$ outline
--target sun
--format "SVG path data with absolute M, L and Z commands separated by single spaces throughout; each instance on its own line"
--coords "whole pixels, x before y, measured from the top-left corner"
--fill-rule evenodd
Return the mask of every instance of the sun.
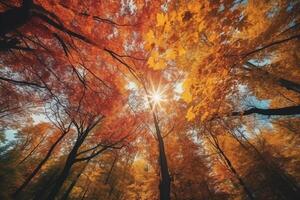
M 143 96 L 145 104 L 145 106 L 149 106 L 153 112 L 156 108 L 158 108 L 162 109 L 163 107 L 163 103 L 167 101 L 168 101 L 168 95 L 167 91 L 169 90 L 169 86 L 166 84 L 162 85 L 160 80 L 158 81 L 154 81 L 150 79 L 149 82 L 148 88 L 146 89 L 145 90 L 145 95 Z
M 156 91 L 151 95 L 150 96 L 150 97 L 154 103 L 160 103 L 163 99 L 163 95 L 161 94 L 157 91 Z
M 166 95 L 165 94 L 165 90 L 159 87 L 155 89 L 152 89 L 147 96 L 148 101 L 149 101 L 152 106 L 152 109 L 155 109 L 157 107 L 161 108 L 162 106 L 161 104 L 166 101 L 167 101 Z

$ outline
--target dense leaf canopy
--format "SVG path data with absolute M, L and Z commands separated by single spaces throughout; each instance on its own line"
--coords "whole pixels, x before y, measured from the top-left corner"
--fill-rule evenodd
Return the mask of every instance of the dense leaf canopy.
M 156 0 L 113 0 L 109 1 L 79 0 L 0 0 L 0 199 L 35 200 L 73 199 L 146 200 L 204 200 L 208 199 L 221 200 L 247 199 L 256 200 L 300 200 L 300 64 L 300 32 L 299 28 L 300 14 L 300 2 L 296 0 Z

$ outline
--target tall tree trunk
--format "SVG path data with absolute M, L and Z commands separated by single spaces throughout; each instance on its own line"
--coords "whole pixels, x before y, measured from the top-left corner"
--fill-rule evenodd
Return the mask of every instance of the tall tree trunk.
M 269 174 L 277 180 L 276 183 L 278 184 L 275 184 L 277 189 L 276 189 L 281 195 L 282 196 L 289 200 L 295 200 L 300 199 L 300 190 L 296 183 L 287 176 L 284 171 L 281 170 L 272 160 L 268 161 L 262 153 L 245 137 L 243 133 L 240 133 L 240 134 L 245 142 L 250 146 L 250 148 L 254 150 L 256 156 L 264 163 L 267 170 L 268 175 Z M 230 135 L 238 142 L 240 143 L 243 148 L 247 151 L 251 153 L 251 152 L 243 143 L 230 129 L 224 121 L 225 127 L 226 128 L 230 131 Z
M 160 166 L 161 178 L 159 187 L 160 191 L 160 200 L 169 200 L 170 198 L 170 187 L 171 179 L 169 173 L 168 165 L 165 151 L 163 138 L 161 134 L 157 118 L 157 117 L 154 112 L 153 115 L 153 117 L 158 141 L 159 155 L 159 162 Z
M 249 199 L 254 200 L 254 197 L 248 187 L 244 181 L 240 176 L 233 166 L 231 162 L 224 152 L 221 149 L 219 150 L 221 154 L 224 159 L 230 170 L 235 176 L 239 182 L 239 183 L 242 187 L 245 192 L 249 198 Z
M 73 148 L 69 154 L 65 163 L 64 167 L 62 171 L 54 183 L 54 184 L 47 198 L 47 200 L 54 200 L 56 196 L 57 196 L 63 185 L 65 181 L 69 175 L 72 167 L 75 162 L 76 157 L 78 149 L 79 149 L 84 139 L 85 138 L 82 138 L 76 142 Z
M 108 194 L 108 198 L 106 199 L 111 199 L 112 194 L 113 194 L 115 187 L 115 182 L 114 184 L 115 180 L 110 187 L 109 193 Z
M 280 78 L 278 81 L 278 82 L 281 86 L 287 88 L 285 89 L 291 90 L 295 92 L 300 93 L 300 84 L 290 81 L 289 80 Z
M 81 200 L 84 200 L 89 189 L 90 182 L 89 181 L 84 192 L 81 198 Z
M 81 175 L 85 170 L 88 165 L 88 164 L 91 159 L 88 159 L 80 171 L 76 176 L 70 185 L 67 189 L 64 195 L 61 199 L 62 200 L 67 200 L 68 197 L 74 187 L 79 179 Z
M 83 131 L 78 125 L 74 125 L 77 127 L 78 135 L 78 136 L 74 145 L 67 158 L 63 169 L 54 183 L 53 187 L 51 189 L 49 194 L 47 198 L 47 200 L 54 200 L 60 191 L 65 181 L 68 177 L 70 173 L 71 169 L 75 162 L 77 162 L 91 159 L 95 156 L 106 150 L 108 148 L 103 148 L 93 155 L 91 155 L 80 160 L 76 160 L 78 151 L 83 143 L 90 132 L 104 117 L 105 116 L 103 116 L 99 118 L 95 118 L 96 120 L 87 125 L 87 127 Z M 83 126 L 82 124 L 79 126 Z
M 208 197 L 210 200 L 214 200 L 215 199 L 213 194 L 210 188 L 209 187 L 209 183 L 208 185 L 207 181 L 205 181 L 205 187 L 207 191 Z
M 112 173 L 114 167 L 117 160 L 118 156 L 116 155 L 111 166 L 108 174 L 105 180 L 104 184 L 108 184 L 108 182 Z
M 283 78 L 276 77 L 268 72 L 268 71 L 263 69 L 256 65 L 248 61 L 248 62 L 244 63 L 250 68 L 243 68 L 246 70 L 251 72 L 253 70 L 260 70 L 258 71 L 261 75 L 265 76 L 270 77 L 273 79 L 275 79 L 277 84 L 289 90 L 291 90 L 297 93 L 300 93 L 300 84 Z
M 219 145 L 218 141 L 217 140 L 216 136 L 215 136 L 209 131 L 208 131 L 210 135 L 213 140 L 213 141 L 210 142 L 214 144 L 213 145 L 220 154 L 222 159 L 223 159 L 229 169 L 234 175 L 245 192 L 249 199 L 253 200 L 255 199 L 251 191 L 248 187 L 247 185 L 242 178 L 238 173 L 232 164 L 230 160 L 222 149 Z
M 50 174 L 47 174 L 47 176 L 45 180 L 47 182 L 43 182 L 44 184 L 40 187 L 42 188 L 40 188 L 35 191 L 34 192 L 32 199 L 33 200 L 44 200 L 48 190 L 49 190 L 55 181 L 56 179 L 56 173 L 54 172 Z
M 51 147 L 48 151 L 46 155 L 43 159 L 37 166 L 33 171 L 25 180 L 23 183 L 16 191 L 13 195 L 13 197 L 17 197 L 27 186 L 33 178 L 39 172 L 42 167 L 48 160 L 52 154 L 53 151 L 58 144 L 64 137 L 67 133 L 68 132 L 65 132 L 53 143 Z
M 300 114 L 300 105 L 296 105 L 298 106 L 291 106 L 280 108 L 261 109 L 259 108 L 250 108 L 250 109 L 238 112 L 233 112 L 232 111 L 231 116 L 244 116 L 254 114 L 258 114 L 270 116 L 275 115 L 296 115 Z

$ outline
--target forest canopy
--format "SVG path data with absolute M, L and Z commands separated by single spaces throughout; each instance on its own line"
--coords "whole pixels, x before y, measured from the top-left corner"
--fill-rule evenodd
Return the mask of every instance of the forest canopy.
M 114 200 L 300 200 L 300 1 L 294 0 L 120 0 L 0 0 L 0 200 L 94 200 L 99 199 Z

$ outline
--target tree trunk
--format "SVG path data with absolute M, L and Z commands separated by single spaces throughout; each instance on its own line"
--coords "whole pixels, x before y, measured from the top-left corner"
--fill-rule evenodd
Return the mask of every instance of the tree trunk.
M 80 171 L 76 176 L 75 178 L 70 185 L 66 191 L 64 195 L 61 199 L 62 200 L 67 200 L 67 199 L 73 188 L 76 184 L 81 175 L 85 170 L 88 165 L 88 164 L 91 159 L 88 159 L 85 164 Z
M 215 199 L 213 194 L 210 188 L 209 187 L 208 183 L 207 182 L 206 180 L 205 183 L 205 187 L 207 191 L 208 197 L 208 199 L 213 200 Z
M 53 187 L 51 189 L 49 194 L 47 198 L 47 200 L 54 200 L 60 191 L 65 181 L 68 177 L 70 173 L 71 169 L 75 162 L 79 162 L 79 160 L 76 160 L 78 151 L 88 135 L 91 130 L 99 123 L 102 118 L 103 120 L 103 116 L 88 125 L 85 129 L 86 130 L 79 131 L 81 130 L 77 128 L 78 132 L 78 136 L 75 143 L 66 160 L 64 167 L 62 171 L 54 183 Z M 102 149 L 102 151 L 98 151 L 98 153 L 93 156 L 89 156 L 85 158 L 87 159 L 82 159 L 81 161 L 85 160 L 89 160 L 100 153 L 101 152 L 105 150 L 106 149 Z
M 254 200 L 254 197 L 248 187 L 240 176 L 235 169 L 232 164 L 230 160 L 229 159 L 221 149 L 220 152 L 226 163 L 230 169 L 230 170 L 235 176 L 238 180 L 240 185 L 241 185 L 243 189 L 249 198 L 249 199 Z
M 108 174 L 105 180 L 104 184 L 108 184 L 108 182 L 112 173 L 114 167 L 117 160 L 118 156 L 116 155 L 111 166 Z
M 75 162 L 76 157 L 78 149 L 79 149 L 82 143 L 81 140 L 84 140 L 82 139 L 76 142 L 73 148 L 69 154 L 67 158 L 66 162 L 62 171 L 55 182 L 47 198 L 47 200 L 54 200 L 57 195 L 62 187 L 65 181 L 69 175 L 72 167 Z
M 87 185 L 87 186 L 81 198 L 81 200 L 84 200 L 89 189 L 90 181 Z
M 259 73 L 268 77 L 272 77 L 270 78 L 275 79 L 277 84 L 289 90 L 291 90 L 297 93 L 300 93 L 300 84 L 297 83 L 283 78 L 277 77 L 276 77 L 268 72 L 267 70 L 264 70 L 258 66 L 248 61 L 248 62 L 244 63 L 250 68 L 243 68 L 248 71 L 255 70 L 259 70 Z
M 286 88 L 286 89 L 294 91 L 298 93 L 300 93 L 300 84 L 284 79 L 280 78 L 278 81 L 278 82 L 281 86 Z
M 279 181 L 276 181 L 276 187 L 278 191 L 278 193 L 282 193 L 282 194 L 285 198 L 293 200 L 294 199 L 300 199 L 300 190 L 296 182 L 290 179 L 286 173 L 281 169 L 280 169 L 276 163 L 274 163 L 271 155 L 271 160 L 268 161 L 265 157 L 248 139 L 243 133 L 238 130 L 237 130 L 241 136 L 244 141 L 248 144 L 251 149 L 254 150 L 254 154 L 263 162 L 265 167 L 266 167 L 267 171 L 271 176 L 276 178 Z M 224 125 L 223 125 L 229 132 L 232 137 L 248 152 L 252 155 L 252 151 L 250 151 L 250 149 L 244 145 L 243 141 L 232 131 L 231 132 L 231 127 L 223 120 Z
M 270 116 L 275 115 L 296 115 L 300 114 L 300 105 L 296 105 L 298 106 L 292 106 L 280 108 L 263 109 L 257 108 L 253 108 L 246 110 L 238 112 L 232 112 L 231 116 L 244 116 L 254 114 L 258 114 Z
M 165 151 L 164 147 L 164 143 L 163 138 L 160 131 L 157 118 L 155 114 L 153 112 L 153 117 L 158 141 L 159 155 L 159 162 L 160 166 L 161 178 L 159 187 L 160 191 L 160 200 L 169 200 L 170 198 L 170 187 L 171 179 L 169 173 L 168 165 Z
M 53 143 L 51 147 L 48 151 L 46 155 L 43 160 L 39 163 L 32 173 L 26 178 L 24 182 L 16 191 L 13 195 L 14 198 L 18 196 L 22 190 L 24 190 L 30 182 L 35 175 L 39 172 L 42 167 L 47 161 L 50 157 L 53 151 L 58 144 L 63 138 L 66 134 L 68 132 L 65 132 Z
M 225 162 L 230 171 L 232 172 L 238 181 L 239 183 L 242 187 L 249 199 L 253 200 L 255 199 L 252 193 L 244 181 L 233 166 L 230 160 L 226 155 L 224 151 L 220 147 L 216 137 L 209 131 L 208 131 L 210 135 L 213 140 L 213 145 L 221 155 L 221 157 Z
M 274 186 L 278 192 L 279 193 L 286 199 L 291 200 L 295 200 L 300 199 L 300 192 L 299 188 L 295 182 L 289 178 L 283 170 L 279 168 L 278 167 L 272 160 L 269 161 L 265 159 L 265 156 L 248 140 L 241 132 L 241 134 L 243 138 L 246 142 L 254 151 L 257 157 L 264 163 L 267 170 L 267 173 L 277 181 L 272 181 L 275 183 Z M 231 133 L 232 137 L 238 142 L 240 143 L 243 148 L 247 151 L 251 153 L 251 152 L 243 143 L 234 133 Z

